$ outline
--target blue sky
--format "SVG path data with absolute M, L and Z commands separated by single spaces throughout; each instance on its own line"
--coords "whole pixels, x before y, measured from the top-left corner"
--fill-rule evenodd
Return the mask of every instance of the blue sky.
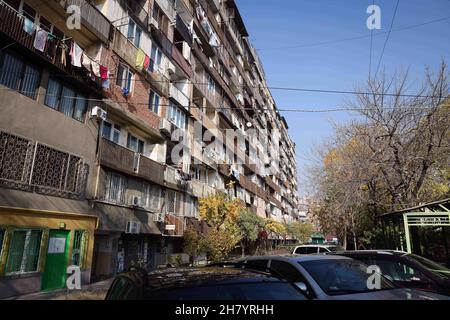
M 369 72 L 370 40 L 370 30 L 366 28 L 367 7 L 372 4 L 371 0 L 237 0 L 238 7 L 245 22 L 251 41 L 257 50 L 263 63 L 269 86 L 338 90 L 353 90 L 357 85 L 366 80 Z M 450 17 L 450 0 L 400 0 L 391 35 L 387 44 L 381 65 L 388 73 L 400 68 L 410 68 L 411 80 L 421 80 L 426 64 L 435 69 L 444 58 L 450 64 L 450 19 L 404 30 L 395 31 L 395 29 L 424 23 L 441 18 Z M 332 123 L 343 123 L 357 117 L 351 113 L 308 114 L 307 113 L 284 113 L 290 127 L 290 134 L 297 144 L 297 156 L 299 163 L 299 175 L 302 175 L 311 147 L 320 143 L 332 134 Z M 351 96 L 336 94 L 298 92 L 271 90 L 279 108 L 297 108 L 320 109 L 341 107 Z M 376 69 L 396 5 L 396 0 L 375 0 L 375 4 L 381 7 L 381 30 L 374 30 L 372 58 L 372 68 Z M 368 35 L 368 37 L 359 39 L 319 45 L 319 43 L 355 37 Z

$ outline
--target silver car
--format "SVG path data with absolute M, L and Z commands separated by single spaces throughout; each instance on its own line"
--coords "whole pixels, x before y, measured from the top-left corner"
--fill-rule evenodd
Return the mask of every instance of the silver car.
M 296 284 L 309 298 L 319 300 L 442 300 L 449 300 L 450 297 L 418 290 L 398 288 L 391 282 L 379 274 L 379 283 L 375 289 L 370 289 L 368 285 L 368 279 L 374 273 L 368 273 L 368 266 L 356 260 L 341 256 L 319 255 L 311 255 L 299 256 L 289 255 L 287 256 L 260 256 L 250 257 L 239 260 L 239 262 L 244 263 L 245 267 L 266 268 L 280 275 L 284 278 Z

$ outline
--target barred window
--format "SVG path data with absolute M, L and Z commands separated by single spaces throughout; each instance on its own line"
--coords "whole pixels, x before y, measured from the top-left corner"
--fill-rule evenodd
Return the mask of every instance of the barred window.
M 41 70 L 34 65 L 25 61 L 22 57 L 9 52 L 7 52 L 2 56 L 0 75 L 0 83 L 5 86 L 13 90 L 16 90 L 29 98 L 36 99 L 37 95 L 37 90 L 40 82 L 41 74 Z
M 42 232 L 41 230 L 19 229 L 13 230 L 13 232 L 9 248 L 5 271 L 6 274 L 11 274 L 24 273 L 38 271 L 38 266 L 41 244 Z
M 74 237 L 72 249 L 72 265 L 81 266 L 83 258 L 84 252 L 83 253 L 84 245 L 84 239 L 85 231 L 81 230 L 75 230 L 74 235 Z
M 84 165 L 81 158 L 52 148 L 38 143 L 35 157 L 32 181 L 33 185 L 71 192 L 78 193 L 83 190 L 83 181 L 80 180 Z
M 160 209 L 161 189 L 159 186 L 145 183 L 145 199 L 146 207 L 151 210 L 154 211 L 159 211 Z
M 46 94 L 44 104 L 52 108 L 61 112 L 67 116 L 75 119 L 81 122 L 84 122 L 86 112 L 87 108 L 87 100 L 86 96 L 77 91 L 70 87 L 65 85 L 60 81 L 53 78 L 50 78 L 48 85 Z
M 125 177 L 115 173 L 107 172 L 106 175 L 105 196 L 105 200 L 119 204 L 124 204 L 125 202 L 126 181 Z
M 0 132 L 0 181 L 11 182 L 28 183 L 30 168 L 32 162 L 33 144 L 27 139 L 4 132 Z
M 170 214 L 177 215 L 182 215 L 181 204 L 182 199 L 182 195 L 178 192 L 171 190 L 167 190 L 166 193 L 166 212 Z

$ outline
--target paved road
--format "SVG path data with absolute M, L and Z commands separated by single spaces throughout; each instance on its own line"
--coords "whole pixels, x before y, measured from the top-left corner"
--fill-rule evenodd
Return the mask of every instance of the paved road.
M 104 281 L 82 286 L 82 290 L 74 290 L 70 291 L 65 289 L 48 292 L 40 292 L 14 297 L 7 298 L 4 300 L 103 300 L 113 280 L 112 278 Z

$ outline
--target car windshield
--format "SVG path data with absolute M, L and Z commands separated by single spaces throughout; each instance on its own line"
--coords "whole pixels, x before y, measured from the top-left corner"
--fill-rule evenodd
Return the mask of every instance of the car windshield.
M 450 280 L 450 269 L 449 269 L 444 266 L 426 258 L 413 254 L 409 254 L 405 257 L 419 263 L 432 272 L 437 275 L 443 278 L 449 278 Z
M 299 262 L 314 279 L 325 293 L 329 295 L 341 295 L 391 289 L 396 287 L 381 275 L 379 286 L 375 285 L 373 289 L 369 288 L 369 284 L 373 283 L 368 278 L 374 273 L 368 272 L 368 266 L 355 260 L 345 259 L 334 259 L 332 260 L 318 260 Z

